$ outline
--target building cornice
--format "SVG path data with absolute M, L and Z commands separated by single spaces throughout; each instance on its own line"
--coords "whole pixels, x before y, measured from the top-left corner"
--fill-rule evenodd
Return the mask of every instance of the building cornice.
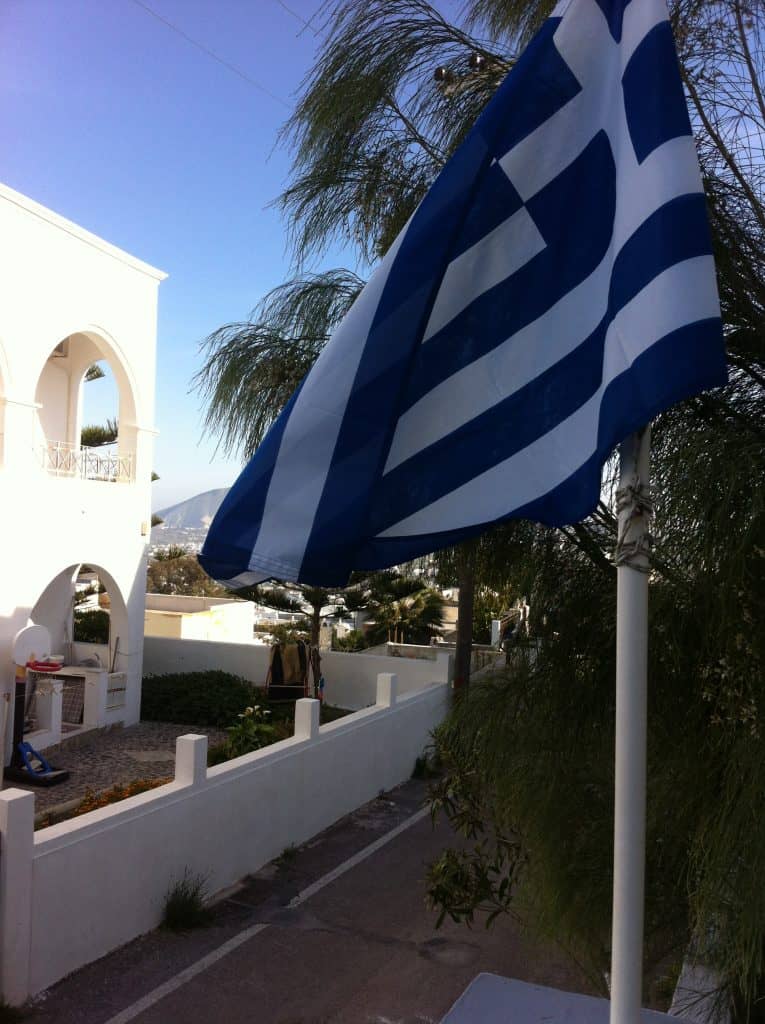
M 99 237 L 4 184 L 0 183 L 0 198 L 17 206 L 92 247 L 159 282 L 167 277 L 166 273 L 135 257 Z

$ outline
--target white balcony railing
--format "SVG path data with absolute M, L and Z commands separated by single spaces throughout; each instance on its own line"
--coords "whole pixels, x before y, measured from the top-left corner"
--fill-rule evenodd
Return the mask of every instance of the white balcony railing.
M 120 455 L 115 447 L 103 446 L 97 448 L 78 446 L 67 442 L 49 441 L 41 450 L 43 468 L 51 475 L 112 482 L 129 482 L 133 480 L 133 454 Z

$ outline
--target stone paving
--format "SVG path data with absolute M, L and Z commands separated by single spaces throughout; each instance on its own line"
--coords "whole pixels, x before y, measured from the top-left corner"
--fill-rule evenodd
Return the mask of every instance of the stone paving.
M 4 785 L 29 790 L 35 794 L 35 813 L 84 797 L 87 790 L 97 792 L 135 780 L 168 778 L 174 776 L 175 744 L 177 737 L 189 733 L 208 735 L 210 746 L 221 741 L 226 737 L 225 731 L 168 723 L 142 722 L 136 725 L 86 733 L 72 738 L 57 747 L 45 751 L 45 756 L 54 767 L 68 769 L 71 775 L 65 782 L 48 788 L 27 786 L 12 782 Z

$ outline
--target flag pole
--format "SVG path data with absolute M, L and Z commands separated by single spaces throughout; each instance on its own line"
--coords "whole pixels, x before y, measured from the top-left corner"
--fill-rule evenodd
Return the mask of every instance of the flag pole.
M 648 526 L 651 510 L 649 487 L 650 457 L 650 425 L 631 436 L 620 445 L 620 479 L 617 493 L 618 535 L 615 560 L 617 567 L 615 800 L 614 819 L 614 877 L 613 896 L 610 1023 L 615 1024 L 639 1024 L 642 1003 L 645 837 L 646 780 L 648 554 L 650 541 Z

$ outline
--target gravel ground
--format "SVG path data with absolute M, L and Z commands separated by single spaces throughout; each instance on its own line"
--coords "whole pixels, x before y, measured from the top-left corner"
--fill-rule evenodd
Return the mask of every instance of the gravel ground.
M 169 723 L 142 722 L 136 725 L 94 732 L 70 739 L 58 747 L 45 751 L 45 756 L 54 767 L 70 770 L 70 776 L 65 782 L 48 788 L 28 786 L 13 782 L 4 785 L 29 790 L 35 794 L 35 809 L 36 813 L 85 796 L 87 790 L 97 792 L 138 779 L 156 779 L 172 777 L 174 773 L 175 743 L 177 737 L 189 733 L 208 735 L 210 745 L 222 741 L 226 735 L 224 731 Z

